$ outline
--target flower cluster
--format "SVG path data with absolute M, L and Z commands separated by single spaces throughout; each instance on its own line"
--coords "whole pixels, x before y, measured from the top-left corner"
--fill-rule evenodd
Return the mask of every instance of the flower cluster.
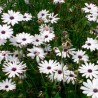
M 85 6 L 87 6 L 81 9 L 86 13 L 87 13 L 86 17 L 89 21 L 93 21 L 98 23 L 98 8 L 95 4 L 89 3 L 91 4 L 85 3 Z

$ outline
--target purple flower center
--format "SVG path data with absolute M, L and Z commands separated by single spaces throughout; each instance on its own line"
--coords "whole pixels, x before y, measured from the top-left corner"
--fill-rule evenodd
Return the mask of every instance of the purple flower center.
M 94 88 L 96 89 L 93 89 L 93 92 L 96 93 L 98 92 L 98 89 Z
M 8 88 L 10 86 L 6 85 L 5 88 Z
M 15 18 L 12 16 L 9 18 L 12 20 Z
M 2 35 L 3 34 L 7 33 L 5 31 L 1 31 Z
M 10 70 L 14 71 L 18 70 L 14 67 Z
M 24 41 L 26 41 L 26 38 L 21 39 Z
M 67 50 L 65 47 L 64 52 L 67 52 L 68 49 Z
M 91 43 L 87 43 L 88 46 L 91 46 Z
M 92 73 L 92 70 L 90 69 L 87 70 L 89 71 L 87 72 Z
M 40 15 L 44 16 L 46 14 L 43 13 Z
M 37 40 L 36 38 L 36 42 L 39 42 L 38 38 Z
M 25 18 L 26 18 L 26 16 L 22 17 Z
M 68 75 L 71 77 L 74 77 L 74 75 L 72 74 Z
M 20 42 L 16 42 L 18 44 L 22 44 Z
M 52 68 L 49 66 L 46 68 L 49 70 Z
M 48 35 L 46 35 L 45 38 L 48 38 Z
M 82 56 L 80 55 L 77 57 L 80 59 L 82 59 Z
M 58 70 L 58 74 L 62 74 L 62 71 L 60 70 Z

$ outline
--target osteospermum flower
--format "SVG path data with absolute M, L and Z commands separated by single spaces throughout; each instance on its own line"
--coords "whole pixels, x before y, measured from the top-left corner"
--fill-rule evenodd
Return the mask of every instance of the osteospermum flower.
M 83 11 L 85 11 L 85 13 L 89 13 L 93 12 L 97 10 L 97 6 L 91 3 L 90 4 L 86 3 L 85 4 L 86 7 L 82 8 Z
M 63 0 L 53 0 L 53 1 L 54 4 L 61 3 L 59 4 L 64 3 L 66 2 Z
M 89 58 L 85 53 L 85 51 L 79 50 L 76 52 L 74 52 L 72 59 L 75 61 L 73 62 L 79 63 L 80 61 L 87 62 Z
M 28 21 L 32 19 L 32 15 L 28 13 L 25 13 L 23 16 L 23 21 Z
M 43 39 L 41 35 L 35 34 L 32 39 L 33 40 L 32 43 L 33 45 L 38 46 L 42 44 L 43 44 L 44 39 Z
M 73 71 L 70 71 L 68 70 L 64 72 L 64 82 L 70 83 L 71 81 L 73 85 L 74 83 L 75 85 L 76 77 L 76 76 Z
M 7 25 L 0 25 L 0 39 L 6 39 L 11 37 L 13 33 L 13 29 L 11 29 L 11 27 Z
M 90 21 L 94 21 L 94 23 L 97 19 L 97 15 L 92 14 L 88 14 L 87 16 L 86 14 L 86 18 Z
M 0 46 L 5 44 L 7 41 L 6 39 L 0 39 Z
M 93 79 L 92 81 L 88 79 L 87 82 L 83 82 L 83 87 L 82 85 L 80 89 L 84 91 L 82 92 L 88 96 L 91 96 L 93 98 L 98 98 L 98 79 Z
M 43 25 L 39 26 L 39 29 L 40 33 L 47 32 L 54 33 L 53 27 L 50 27 L 50 26 L 46 24 L 41 24 Z
M 98 78 L 98 65 L 94 65 L 93 63 L 84 63 L 86 64 L 82 64 L 82 66 L 80 66 L 78 70 L 79 70 L 79 71 L 82 75 L 83 76 L 87 77 L 85 78 L 90 78 L 90 79 L 94 78 Z
M 11 79 L 5 79 L 7 80 L 2 80 L 4 81 L 0 82 L 0 90 L 2 90 L 7 91 L 7 92 L 11 90 L 15 90 L 16 89 L 16 85 L 14 81 L 13 83 Z
M 13 26 L 19 22 L 20 21 L 22 21 L 22 14 L 19 13 L 21 12 L 16 12 L 12 10 L 8 10 L 8 13 L 3 13 L 2 18 L 0 19 L 2 19 L 4 23 L 11 24 Z
M 55 72 L 51 74 L 48 76 L 50 80 L 54 81 L 52 80 L 54 80 L 59 82 L 64 80 L 64 72 L 68 70 L 66 69 L 68 69 L 66 65 L 62 66 L 62 64 L 58 64 L 58 65 Z
M 11 61 L 13 62 L 5 62 L 3 65 L 2 71 L 6 73 L 6 76 L 7 74 L 9 78 L 16 77 L 14 76 L 19 76 L 20 74 L 25 72 L 26 70 L 26 64 L 23 64 L 23 62 Z
M 27 49 L 30 53 L 27 54 L 27 56 L 31 57 L 33 59 L 36 57 L 37 62 L 39 62 L 41 58 L 43 60 L 45 57 L 44 49 L 40 47 L 34 47 L 31 49 Z
M 47 20 L 47 15 L 49 14 L 49 10 L 48 12 L 45 8 L 45 10 L 41 10 L 37 15 L 38 19 L 42 19 L 45 23 Z
M 61 18 L 56 17 L 59 15 L 57 14 L 55 15 L 54 13 L 50 13 L 48 16 L 48 21 L 53 24 L 53 23 L 57 23 L 57 21 Z
M 61 54 L 63 58 L 69 57 L 75 53 L 75 49 L 73 48 L 65 48 L 62 50 L 62 54 Z
M 9 51 L 0 51 L 0 64 L 2 60 L 7 58 L 10 53 Z
M 48 32 L 44 32 L 42 33 L 41 34 L 41 35 L 44 40 L 44 42 L 48 42 L 53 40 L 55 36 L 55 34 L 53 33 Z
M 23 46 L 31 43 L 33 39 L 31 38 L 33 38 L 30 34 L 23 32 L 18 34 L 17 33 L 16 37 L 12 37 L 10 40 L 12 45 L 17 46 Z
M 93 51 L 98 48 L 98 41 L 95 39 L 91 38 L 87 38 L 87 40 L 83 46 L 82 45 L 83 48 L 90 49 L 92 51 Z
M 38 67 L 40 72 L 41 73 L 50 74 L 54 72 L 55 72 L 56 68 L 58 64 L 58 62 L 53 60 L 48 60 L 50 61 L 43 60 L 45 61 L 41 61 L 41 64 L 40 62 Z

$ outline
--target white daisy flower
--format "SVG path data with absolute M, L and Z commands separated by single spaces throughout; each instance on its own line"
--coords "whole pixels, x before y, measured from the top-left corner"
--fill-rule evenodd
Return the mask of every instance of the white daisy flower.
M 12 37 L 10 40 L 12 45 L 17 46 L 22 46 L 32 43 L 33 38 L 34 37 L 29 34 L 24 32 L 17 34 L 16 37 Z
M 44 39 L 43 39 L 41 35 L 35 34 L 32 39 L 33 40 L 32 43 L 33 45 L 38 46 L 42 44 L 43 44 Z
M 54 47 L 53 49 L 56 54 L 56 56 L 61 56 L 61 53 L 58 47 Z
M 23 21 L 27 21 L 32 20 L 32 15 L 28 13 L 25 13 L 23 16 Z
M 95 11 L 97 8 L 97 6 L 91 3 L 90 4 L 86 3 L 85 4 L 86 7 L 82 8 L 83 11 L 85 11 L 85 13 L 89 13 Z
M 83 78 L 85 75 L 86 78 L 90 78 L 90 79 L 94 78 L 98 78 L 98 65 L 94 65 L 93 63 L 84 63 L 86 64 L 82 64 L 82 66 L 80 66 L 78 70 L 80 70 L 78 71 L 82 74 Z
M 85 52 L 81 50 L 77 50 L 79 51 L 75 52 L 72 58 L 74 61 L 74 62 L 79 63 L 81 61 L 87 62 L 89 58 L 85 53 Z
M 63 58 L 69 57 L 75 53 L 75 48 L 65 48 L 62 50 L 62 54 L 61 54 Z
M 40 33 L 47 32 L 54 33 L 53 27 L 48 26 L 50 25 L 45 24 L 41 24 L 41 26 L 39 26 L 39 29 Z
M 91 49 L 89 50 L 93 51 L 98 48 L 98 41 L 92 38 L 87 38 L 87 40 L 83 46 L 82 47 L 87 49 Z
M 64 72 L 64 82 L 70 83 L 71 81 L 73 85 L 74 83 L 75 85 L 76 77 L 76 76 L 73 71 L 70 71 L 68 70 Z
M 10 53 L 9 51 L 0 51 L 0 64 L 2 60 L 7 58 Z
M 66 65 L 63 67 L 62 64 L 58 64 L 58 65 L 55 72 L 48 76 L 50 80 L 53 80 L 51 81 L 55 80 L 59 82 L 64 80 L 64 72 L 68 70 L 66 69 L 68 69 Z
M 50 15 L 48 13 L 50 12 L 48 11 L 45 9 L 46 10 L 41 10 L 37 15 L 38 19 L 42 19 L 44 22 L 47 21 L 47 15 Z
M 7 41 L 6 39 L 0 39 L 0 46 L 5 44 Z
M 43 60 L 45 61 L 41 61 L 41 64 L 40 62 L 38 67 L 40 72 L 41 73 L 50 74 L 54 72 L 55 72 L 56 68 L 57 68 L 58 62 L 53 60 L 48 60 L 50 61 Z
M 54 33 L 44 32 L 42 33 L 41 34 L 41 35 L 44 40 L 44 42 L 49 42 L 53 40 L 55 36 L 55 34 Z
M 61 4 L 66 2 L 63 0 L 53 0 L 54 5 L 55 4 L 60 3 Z
M 48 16 L 48 18 L 49 22 L 53 24 L 53 23 L 57 23 L 57 21 L 61 18 L 57 18 L 58 14 L 54 15 L 54 13 L 50 13 Z
M 8 63 L 9 62 L 20 62 L 18 58 L 14 55 L 7 55 L 4 62 Z
M 37 62 L 39 62 L 41 58 L 43 60 L 45 58 L 45 54 L 43 48 L 39 47 L 34 47 L 31 49 L 27 49 L 30 53 L 27 54 L 27 56 L 31 57 L 33 59 L 36 57 Z
M 6 73 L 6 76 L 7 74 L 9 78 L 14 78 L 12 77 L 18 76 L 22 73 L 26 72 L 26 67 L 27 69 L 26 64 L 23 64 L 23 62 L 19 62 L 15 61 L 17 62 L 13 61 L 11 62 L 5 62 L 3 65 L 2 71 Z
M 7 25 L 0 25 L 0 39 L 6 39 L 11 37 L 13 33 L 13 29 L 11 29 L 11 27 Z
M 17 89 L 16 88 L 16 85 L 14 81 L 13 83 L 11 79 L 5 79 L 7 80 L 2 80 L 4 81 L 0 82 L 0 90 L 4 90 L 8 92 L 8 91 L 13 90 Z
M 88 14 L 87 16 L 86 14 L 86 18 L 90 21 L 94 21 L 94 23 L 97 19 L 97 15 L 92 14 Z
M 13 26 L 19 22 L 20 21 L 22 21 L 22 16 L 23 18 L 22 14 L 19 13 L 21 12 L 16 12 L 12 10 L 8 10 L 8 13 L 3 13 L 2 18 L 0 19 L 2 19 L 4 23 L 11 24 Z
M 91 96 L 93 98 L 98 98 L 98 79 L 93 79 L 92 81 L 88 79 L 87 82 L 83 82 L 83 87 L 82 85 L 80 89 L 82 89 L 84 94 L 88 95 L 86 96 Z

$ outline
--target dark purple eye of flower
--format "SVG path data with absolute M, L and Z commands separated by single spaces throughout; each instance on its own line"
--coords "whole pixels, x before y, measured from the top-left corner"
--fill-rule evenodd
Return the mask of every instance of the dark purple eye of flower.
M 67 50 L 65 47 L 64 52 L 67 52 L 68 49 Z
M 74 77 L 74 75 L 72 74 L 68 75 L 71 77 Z
M 18 44 L 22 44 L 20 42 L 16 42 Z
M 52 20 L 52 18 L 48 18 L 51 20 Z
M 48 38 L 48 35 L 46 35 L 45 38 Z
M 91 46 L 91 43 L 87 43 L 88 46 Z
M 23 16 L 23 18 L 26 18 L 26 16 Z
M 90 18 L 93 18 L 93 16 L 90 16 Z
M 52 68 L 49 66 L 46 68 L 49 70 Z
M 36 38 L 36 42 L 39 42 L 38 38 L 37 40 Z
M 62 74 L 62 71 L 60 70 L 58 70 L 58 74 Z
M 17 69 L 13 67 L 11 70 L 14 71 L 18 70 Z
M 7 33 L 5 31 L 1 31 L 2 35 L 3 34 Z
M 36 50 L 34 53 L 35 54 L 37 54 Z
M 21 39 L 24 41 L 26 41 L 26 38 Z
M 8 88 L 10 86 L 6 85 L 5 88 Z
M 90 69 L 87 70 L 89 71 L 87 72 L 92 73 L 92 70 Z
M 88 7 L 89 10 L 92 8 Z
M 15 18 L 12 16 L 9 18 L 12 20 Z
M 80 59 L 82 59 L 82 56 L 80 55 L 77 57 Z
M 98 92 L 98 89 L 94 88 L 96 89 L 93 89 L 93 92 L 96 93 Z
M 40 15 L 44 16 L 46 14 L 43 13 Z

